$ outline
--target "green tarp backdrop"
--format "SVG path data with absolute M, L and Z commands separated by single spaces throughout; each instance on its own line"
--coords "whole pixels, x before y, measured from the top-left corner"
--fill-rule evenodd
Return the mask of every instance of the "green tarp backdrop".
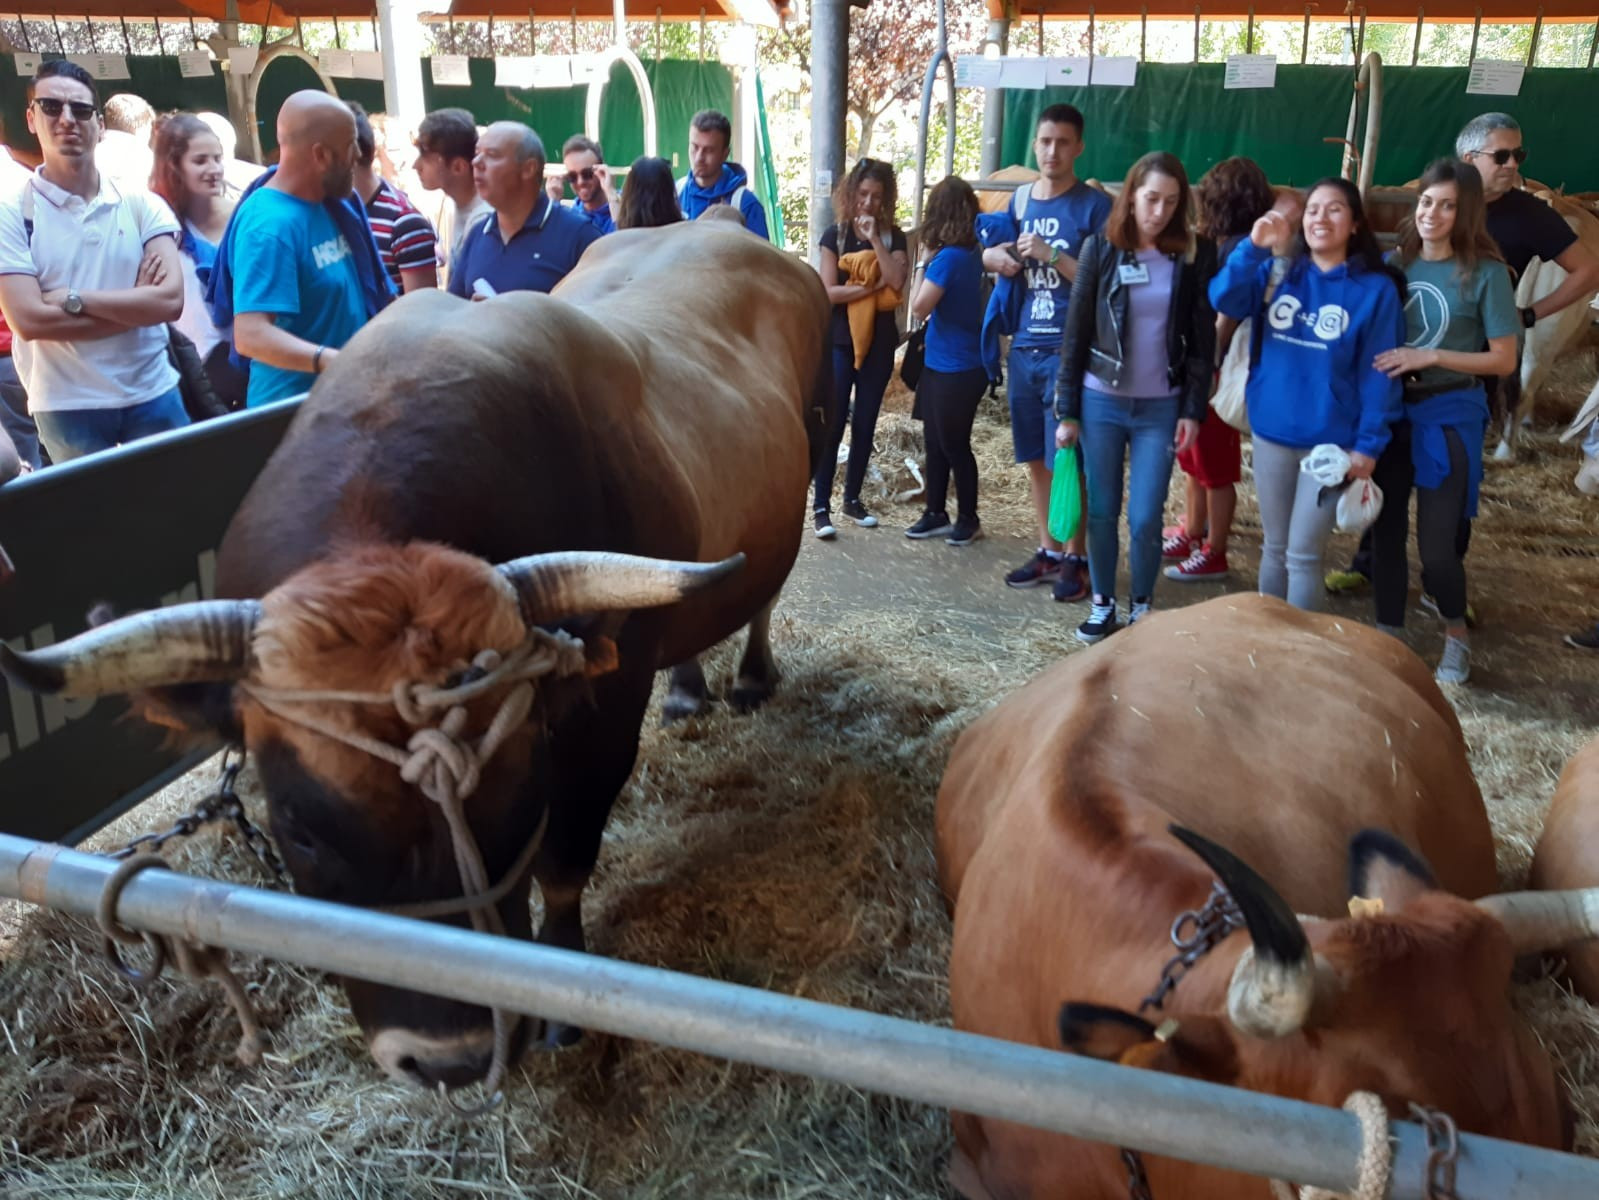
M 558 156 L 561 143 L 571 134 L 583 132 L 587 87 L 528 90 L 494 87 L 495 65 L 490 59 L 470 62 L 471 87 L 436 87 L 424 62 L 424 93 L 427 109 L 456 106 L 470 110 L 481 124 L 503 119 L 522 120 L 540 133 L 552 158 Z M 708 107 L 731 113 L 735 96 L 731 74 L 723 64 L 666 60 L 643 64 L 656 100 L 659 153 L 686 171 L 687 130 L 693 113 Z M 210 78 L 182 78 L 176 57 L 134 56 L 127 59 L 132 79 L 100 83 L 102 97 L 124 90 L 142 96 L 159 111 L 208 109 L 226 113 L 226 97 L 222 76 L 214 69 Z M 619 63 L 611 72 L 601 112 L 601 141 L 610 163 L 626 166 L 644 152 L 641 101 L 631 74 Z M 322 86 L 314 69 L 302 59 L 286 55 L 271 62 L 263 76 L 257 100 L 263 146 L 269 154 L 276 148 L 275 117 L 284 99 L 296 90 Z M 13 57 L 0 55 L 0 117 L 7 142 L 36 153 L 38 145 L 26 129 L 24 114 L 26 80 L 17 78 Z M 334 81 L 341 98 L 357 100 L 372 113 L 384 111 L 383 88 L 381 81 L 340 79 Z M 759 194 L 759 173 L 748 163 Z
M 1274 89 L 1224 90 L 1224 64 L 1141 64 L 1134 88 L 1098 86 L 1005 92 L 1005 124 L 1001 162 L 1035 165 L 1030 146 L 1038 112 L 1051 103 L 1070 102 L 1085 114 L 1087 150 L 1078 174 L 1119 181 L 1137 157 L 1156 148 L 1179 156 L 1193 180 L 1220 159 L 1241 153 L 1259 161 L 1274 182 L 1302 186 L 1339 169 L 1341 148 L 1323 142 L 1345 134 L 1354 76 L 1351 67 L 1279 65 Z M 1572 191 L 1599 190 L 1599 151 L 1587 123 L 1593 115 L 1599 70 L 1547 68 L 1527 70 L 1518 97 L 1466 95 L 1466 68 L 1385 67 L 1383 116 L 1375 182 L 1398 185 L 1418 176 L 1429 161 L 1452 151 L 1455 135 L 1468 119 L 1485 111 L 1507 111 L 1522 125 L 1530 155 L 1524 170 L 1534 179 Z

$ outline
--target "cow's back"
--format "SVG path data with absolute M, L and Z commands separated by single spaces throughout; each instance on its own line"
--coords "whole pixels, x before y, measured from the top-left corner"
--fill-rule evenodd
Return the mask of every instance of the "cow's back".
M 1567 764 L 1560 777 L 1535 854 L 1531 874 L 1531 887 L 1552 890 L 1599 887 L 1599 738 L 1588 743 Z M 1599 947 L 1588 943 L 1565 950 L 1570 973 L 1577 990 L 1594 1004 L 1599 1004 Z

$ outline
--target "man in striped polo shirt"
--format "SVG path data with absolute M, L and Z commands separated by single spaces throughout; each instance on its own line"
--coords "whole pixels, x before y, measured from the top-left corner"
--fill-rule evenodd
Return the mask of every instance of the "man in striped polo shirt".
M 376 148 L 375 134 L 367 115 L 360 103 L 348 102 L 356 121 L 357 161 L 354 171 L 354 188 L 364 203 L 384 267 L 401 294 L 438 286 L 438 242 L 433 227 L 402 192 L 380 176 L 374 168 Z

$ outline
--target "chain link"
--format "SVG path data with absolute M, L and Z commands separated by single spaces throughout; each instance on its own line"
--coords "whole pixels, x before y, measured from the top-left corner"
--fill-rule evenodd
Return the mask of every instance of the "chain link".
M 1429 1151 L 1425 1189 L 1426 1200 L 1458 1200 L 1455 1188 L 1456 1168 L 1459 1150 L 1457 1126 L 1452 1117 L 1442 1111 L 1411 1103 L 1410 1108 L 1411 1114 L 1425 1129 Z
M 230 746 L 224 753 L 216 790 L 188 813 L 180 817 L 167 830 L 144 834 L 134 838 L 109 856 L 114 859 L 126 860 L 139 853 L 159 853 L 169 842 L 191 836 L 206 826 L 223 821 L 231 823 L 255 858 L 285 888 L 291 887 L 290 877 L 280 857 L 266 834 L 249 819 L 236 789 L 236 782 L 247 757 L 242 750 Z
M 1141 1153 L 1133 1150 L 1122 1149 L 1121 1156 L 1127 1171 L 1127 1185 L 1130 1200 L 1153 1200 L 1148 1181 Z
M 1178 952 L 1165 963 L 1156 987 L 1140 1004 L 1139 1013 L 1152 1009 L 1159 1010 L 1184 976 L 1219 943 L 1246 924 L 1243 916 L 1230 894 L 1220 882 L 1216 881 L 1203 908 L 1183 912 L 1173 922 L 1170 932 L 1171 942 Z

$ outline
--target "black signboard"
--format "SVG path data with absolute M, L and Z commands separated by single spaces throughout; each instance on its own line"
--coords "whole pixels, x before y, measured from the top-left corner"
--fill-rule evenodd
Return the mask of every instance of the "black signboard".
M 0 586 L 0 637 L 14 648 L 38 648 L 82 631 L 91 606 L 105 601 L 121 612 L 213 597 L 217 547 L 232 515 L 281 438 L 299 403 L 289 402 L 223 417 L 28 475 L 0 487 L 0 548 L 15 570 Z M 202 755 L 174 752 L 155 729 L 129 717 L 122 697 L 76 700 L 37 696 L 5 683 L 0 689 L 0 832 L 68 843 L 79 841 L 194 765 Z

